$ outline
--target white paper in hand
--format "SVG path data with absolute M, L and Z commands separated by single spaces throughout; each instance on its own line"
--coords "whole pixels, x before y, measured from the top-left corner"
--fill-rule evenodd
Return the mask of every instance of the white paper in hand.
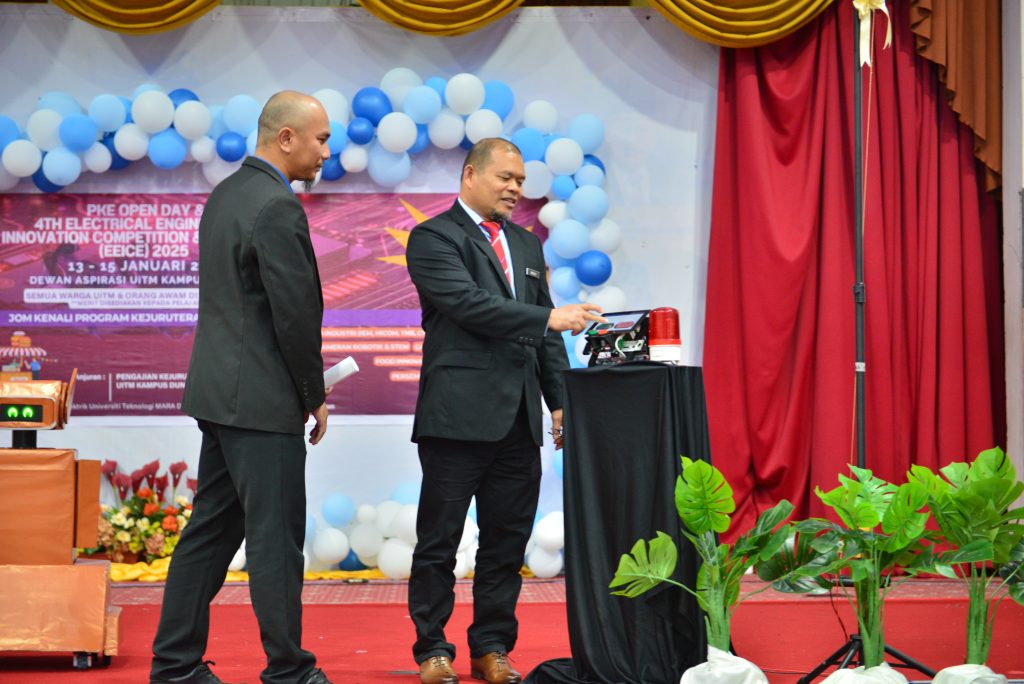
M 359 371 L 358 365 L 352 357 L 347 357 L 333 366 L 324 373 L 324 384 L 329 387 L 334 385 Z

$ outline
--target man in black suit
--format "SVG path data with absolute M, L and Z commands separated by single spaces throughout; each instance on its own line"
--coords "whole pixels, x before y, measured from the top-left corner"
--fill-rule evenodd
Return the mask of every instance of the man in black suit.
M 288 184 L 296 179 L 311 184 L 328 153 L 330 127 L 323 106 L 312 97 L 286 90 L 271 97 L 260 115 L 256 153 L 210 193 L 199 227 L 200 281 L 198 322 L 181 410 L 197 419 L 202 436 L 198 481 L 192 516 L 172 557 L 158 630 L 154 641 L 151 682 L 220 683 L 202 659 L 207 645 L 210 603 L 222 585 L 232 557 L 245 538 L 251 598 L 268 662 L 260 677 L 264 683 L 321 684 L 328 682 L 311 653 L 301 648 L 301 600 L 305 525 L 304 426 L 310 414 L 316 419 L 308 440 L 315 445 L 324 437 L 328 412 L 321 354 L 322 295 L 305 211 Z
M 551 410 L 556 446 L 560 448 L 562 373 L 569 366 L 560 331 L 580 332 L 592 321 L 601 320 L 598 306 L 583 304 L 554 308 L 549 295 L 541 243 L 537 237 L 509 220 L 526 175 L 519 148 L 502 139 L 485 139 L 472 147 L 463 166 L 459 197 L 450 210 L 417 226 L 411 233 L 407 250 L 408 270 L 420 296 L 424 331 L 423 362 L 413 432 L 423 472 L 408 604 L 417 635 L 413 650 L 423 684 L 449 684 L 459 681 L 452 667 L 456 647 L 445 638 L 444 629 L 453 608 L 455 556 L 471 498 L 476 495 L 480 534 L 474 581 L 474 620 L 468 631 L 472 676 L 496 684 L 511 684 L 521 680 L 506 658 L 517 642 L 516 604 L 521 587 L 520 569 L 536 511 L 541 471 L 542 418 L 541 396 Z

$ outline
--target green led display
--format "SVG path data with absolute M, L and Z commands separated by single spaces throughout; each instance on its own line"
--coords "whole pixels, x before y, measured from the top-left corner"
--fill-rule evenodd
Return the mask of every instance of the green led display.
M 0 404 L 0 412 L 1 420 L 7 422 L 36 422 L 42 419 L 42 406 L 38 404 Z

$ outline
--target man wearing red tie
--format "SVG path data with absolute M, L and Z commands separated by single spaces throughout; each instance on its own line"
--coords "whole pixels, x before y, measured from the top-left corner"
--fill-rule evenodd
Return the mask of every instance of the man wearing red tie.
M 412 440 L 417 442 L 423 477 L 417 523 L 417 541 L 409 584 L 409 606 L 417 637 L 413 650 L 423 684 L 452 684 L 459 681 L 452 664 L 456 649 L 443 632 L 454 606 L 454 559 L 471 499 L 475 494 L 480 534 L 473 587 L 474 619 L 468 630 L 471 676 L 495 684 L 513 684 L 522 678 L 507 662 L 517 640 L 516 605 L 521 586 L 520 569 L 536 511 L 541 471 L 542 418 L 541 397 L 551 411 L 554 435 L 561 435 L 562 372 L 569 367 L 560 332 L 580 332 L 593 321 L 603 321 L 595 304 L 577 304 L 554 308 L 548 290 L 540 239 L 508 219 L 520 197 L 525 174 L 521 153 L 511 142 L 494 138 L 476 142 L 464 161 L 459 197 L 449 210 L 417 226 L 411 233 L 407 253 L 409 273 L 420 297 L 424 332 L 423 361 Z

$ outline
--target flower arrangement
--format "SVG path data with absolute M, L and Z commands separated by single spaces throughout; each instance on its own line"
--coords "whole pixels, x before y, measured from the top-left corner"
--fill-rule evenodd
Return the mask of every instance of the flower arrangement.
M 188 464 L 183 461 L 171 464 L 163 475 L 158 476 L 159 462 L 154 460 L 129 474 L 120 472 L 116 461 L 106 459 L 101 466 L 101 470 L 112 491 L 116 505 L 102 504 L 99 525 L 98 546 L 90 552 L 105 552 L 113 562 L 128 562 L 135 558 L 144 559 L 148 562 L 171 555 L 191 515 L 192 507 L 189 497 L 178 494 L 178 488 L 184 478 L 185 487 L 194 495 L 197 485 L 196 479 L 184 477 Z

